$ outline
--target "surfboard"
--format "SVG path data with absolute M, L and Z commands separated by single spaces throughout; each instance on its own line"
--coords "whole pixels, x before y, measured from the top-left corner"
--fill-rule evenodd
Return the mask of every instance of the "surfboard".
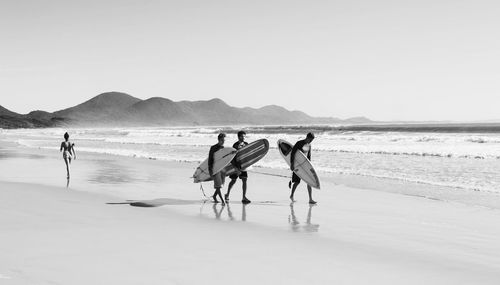
M 294 173 L 298 176 L 305 182 L 309 185 L 314 188 L 320 189 L 320 181 L 318 176 L 311 162 L 308 160 L 306 155 L 300 151 L 297 151 L 295 155 L 294 168 L 295 166 Z M 290 166 L 290 157 L 293 145 L 285 140 L 279 139 L 277 143 L 279 152 L 284 159 L 286 163 Z
M 225 170 L 226 175 L 230 175 L 235 173 L 239 170 L 240 171 L 244 171 L 251 166 L 263 158 L 267 153 L 269 149 L 269 143 L 267 139 L 260 139 L 253 142 L 238 150 L 236 155 L 231 163 L 225 167 L 224 172 Z
M 223 169 L 232 161 L 235 156 L 237 152 L 234 148 L 229 147 L 225 147 L 214 153 L 214 157 L 213 174 L 217 173 Z M 193 175 L 194 183 L 202 182 L 211 180 L 212 178 L 209 173 L 208 166 L 208 158 L 200 164 L 196 169 Z

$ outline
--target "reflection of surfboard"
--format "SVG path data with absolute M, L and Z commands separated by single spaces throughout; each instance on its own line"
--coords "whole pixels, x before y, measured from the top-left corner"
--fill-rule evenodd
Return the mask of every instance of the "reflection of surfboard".
M 267 153 L 269 149 L 269 143 L 267 139 L 261 139 L 256 141 L 255 141 L 238 150 L 236 155 L 233 160 L 233 162 L 225 167 L 224 171 L 226 172 L 226 175 L 230 175 L 234 173 L 238 170 L 243 171 L 263 158 Z
M 314 188 L 320 189 L 320 181 L 312 164 L 307 158 L 305 154 L 298 150 L 295 155 L 294 168 L 295 166 L 294 173 L 307 183 L 309 185 Z M 279 139 L 277 143 L 278 145 L 278 149 L 281 155 L 285 160 L 290 167 L 290 156 L 293 145 L 286 141 L 281 139 Z
M 233 148 L 226 147 L 221 149 L 214 153 L 214 157 L 213 174 L 216 174 L 229 164 L 236 154 L 237 151 Z M 202 182 L 203 181 L 207 181 L 211 179 L 208 168 L 208 158 L 200 164 L 193 175 L 194 183 Z

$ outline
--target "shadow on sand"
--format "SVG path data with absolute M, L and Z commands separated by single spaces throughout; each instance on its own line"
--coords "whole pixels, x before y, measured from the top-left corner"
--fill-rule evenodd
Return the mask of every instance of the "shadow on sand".
M 214 203 L 210 200 L 188 200 L 169 198 L 157 198 L 159 199 L 147 200 L 128 200 L 124 202 L 110 202 L 105 204 L 112 205 L 121 205 L 126 204 L 137 207 L 158 207 L 168 205 L 198 205 L 208 203 Z M 263 201 L 259 202 L 252 202 L 252 204 L 257 205 L 266 205 L 277 206 L 277 202 L 271 201 Z M 236 204 L 243 204 L 240 202 L 230 202 Z
M 109 203 L 105 203 L 110 205 L 127 204 L 131 206 L 140 207 L 158 207 L 168 205 L 199 205 L 199 204 L 204 202 L 204 200 L 188 200 L 168 198 L 158 198 L 160 199 L 146 200 L 136 200 L 121 202 Z

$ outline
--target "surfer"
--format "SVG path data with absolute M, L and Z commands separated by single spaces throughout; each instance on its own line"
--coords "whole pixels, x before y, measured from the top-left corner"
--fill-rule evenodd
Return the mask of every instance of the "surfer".
M 230 191 L 236 182 L 238 178 L 240 178 L 242 182 L 242 202 L 243 204 L 247 204 L 251 202 L 246 196 L 247 187 L 247 183 L 248 173 L 245 171 L 239 171 L 235 173 L 230 175 L 231 180 L 228 186 L 227 192 L 224 196 L 224 197 L 227 203 L 229 200 Z M 233 148 L 238 150 L 239 149 L 244 147 L 249 144 L 245 141 L 245 139 L 246 133 L 242 130 L 237 133 L 238 139 L 238 141 L 233 144 Z M 234 166 L 238 169 L 241 168 L 237 165 Z
M 74 147 L 74 143 L 69 142 L 69 134 L 66 132 L 64 136 L 65 141 L 61 142 L 60 149 L 60 153 L 62 150 L 63 154 L 63 158 L 65 162 L 66 166 L 67 174 L 67 179 L 71 178 L 70 177 L 70 166 L 72 158 L 76 159 L 76 153 Z
M 295 155 L 297 151 L 301 151 L 306 155 L 309 160 L 311 160 L 311 143 L 315 138 L 314 134 L 310 132 L 307 135 L 305 139 L 297 141 L 293 147 L 291 151 L 290 162 L 290 168 L 292 171 L 292 179 L 289 183 L 289 189 L 291 186 L 291 192 L 290 199 L 295 203 L 294 196 L 295 191 L 301 180 L 297 175 L 293 172 L 295 168 L 294 165 Z M 312 198 L 312 190 L 311 186 L 307 185 L 308 192 L 309 196 L 309 204 L 317 204 Z M 293 182 L 293 186 L 291 185 Z
M 214 153 L 223 148 L 225 140 L 225 136 L 227 136 L 223 133 L 218 134 L 218 143 L 212 146 L 211 147 L 209 152 L 208 165 L 209 173 L 214 179 L 214 185 L 215 191 L 212 197 L 215 203 L 218 203 L 217 196 L 219 197 L 223 205 L 225 205 L 225 203 L 222 197 L 221 190 L 220 190 L 223 184 L 224 184 L 225 175 L 221 170 L 217 173 L 213 174 L 214 157 Z

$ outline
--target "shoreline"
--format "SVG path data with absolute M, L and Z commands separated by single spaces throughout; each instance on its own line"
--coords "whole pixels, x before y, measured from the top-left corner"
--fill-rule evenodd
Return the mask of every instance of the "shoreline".
M 407 196 L 412 196 L 445 202 L 459 203 L 471 206 L 485 207 L 491 209 L 500 210 L 500 193 L 485 191 L 477 191 L 469 189 L 456 187 L 434 185 L 422 182 L 416 182 L 379 177 L 368 176 L 349 174 L 342 174 L 319 171 L 321 179 L 334 185 L 343 185 L 348 187 L 399 194 Z M 153 158 L 103 153 L 97 153 L 89 151 L 80 151 L 77 153 L 84 153 L 90 160 L 103 159 L 121 161 L 125 161 L 131 164 L 140 164 L 146 166 L 153 163 L 160 167 L 170 167 L 174 165 L 186 168 L 192 168 L 193 173 L 199 162 L 181 161 L 171 161 Z M 0 151 L 7 148 L 12 151 L 30 155 L 34 157 L 39 156 L 46 156 L 57 160 L 60 159 L 58 151 L 49 149 L 23 146 L 13 142 L 0 141 Z M 276 176 L 276 179 L 287 179 L 283 177 L 290 176 L 288 169 L 282 169 L 263 167 L 255 167 L 249 171 L 250 174 Z M 186 180 L 186 184 L 192 184 L 190 180 Z M 10 181 L 24 181 L 18 179 Z M 50 185 L 59 185 L 52 182 Z

